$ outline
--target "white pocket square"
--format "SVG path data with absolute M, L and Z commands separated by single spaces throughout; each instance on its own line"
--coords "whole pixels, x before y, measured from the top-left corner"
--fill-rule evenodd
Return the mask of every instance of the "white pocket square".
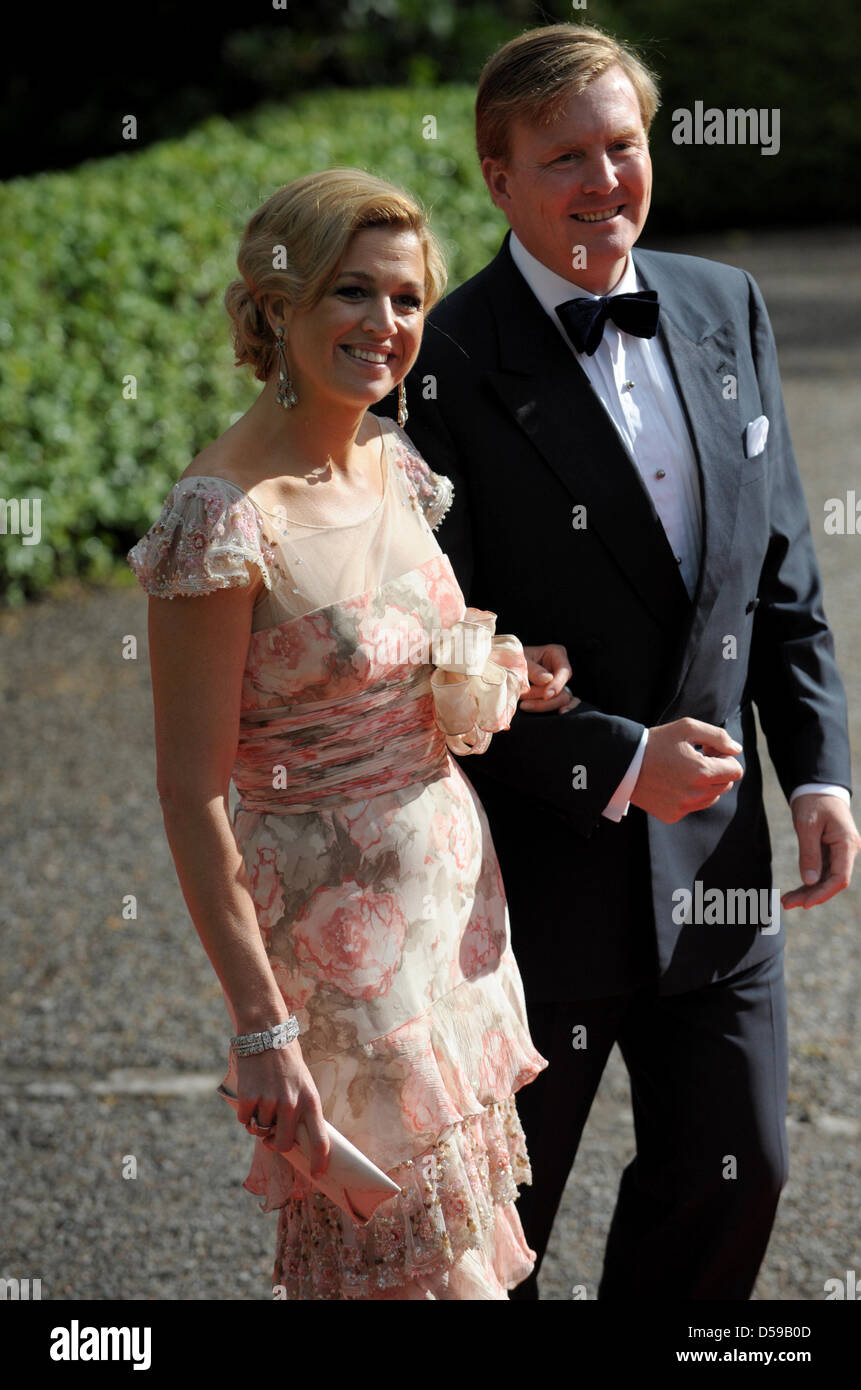
M 747 424 L 745 438 L 745 457 L 752 458 L 763 452 L 767 439 L 769 427 L 768 417 L 761 416 Z

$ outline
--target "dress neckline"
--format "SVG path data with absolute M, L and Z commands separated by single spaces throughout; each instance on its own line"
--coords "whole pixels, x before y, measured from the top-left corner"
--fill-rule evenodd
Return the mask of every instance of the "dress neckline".
M 395 584 L 403 582 L 420 573 L 433 563 L 443 562 L 457 584 L 457 579 L 448 552 L 440 551 L 418 565 L 377 585 L 319 606 L 298 615 L 292 615 L 277 622 L 251 631 L 250 636 L 251 641 L 282 628 L 316 618 L 325 613 L 347 604 L 355 606 L 362 600 L 384 591 Z
M 281 510 L 275 512 L 264 507 L 249 493 L 231 480 L 217 475 L 191 474 L 178 481 L 182 483 L 198 480 L 217 481 L 233 488 L 248 499 L 258 511 L 286 525 L 296 526 L 311 530 L 336 530 L 349 529 L 366 523 L 376 516 L 385 504 L 389 491 L 390 463 L 387 442 L 388 431 L 384 431 L 380 418 L 374 415 L 380 434 L 380 468 L 382 483 L 382 492 L 372 510 L 363 517 L 354 522 L 329 524 L 310 523 L 289 517 Z

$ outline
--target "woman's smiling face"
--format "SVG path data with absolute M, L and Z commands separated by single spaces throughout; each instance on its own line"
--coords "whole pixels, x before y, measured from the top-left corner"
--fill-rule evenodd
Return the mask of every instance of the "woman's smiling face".
M 305 312 L 288 308 L 285 315 L 287 359 L 292 382 L 300 400 L 330 398 L 362 408 L 381 400 L 404 378 L 418 356 L 424 324 L 425 260 L 422 245 L 416 233 L 405 227 L 374 226 L 361 229 L 351 238 L 337 271 L 319 303 Z

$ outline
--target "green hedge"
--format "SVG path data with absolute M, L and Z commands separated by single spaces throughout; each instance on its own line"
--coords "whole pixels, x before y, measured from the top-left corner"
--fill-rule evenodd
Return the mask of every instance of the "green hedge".
M 181 140 L 82 166 L 78 170 L 12 181 L 4 187 L 0 228 L 6 251 L 0 272 L 0 385 L 0 498 L 41 498 L 41 544 L 25 546 L 16 535 L 0 536 L 0 590 L 7 605 L 18 605 L 62 578 L 133 580 L 124 553 L 151 523 L 164 496 L 195 453 L 249 406 L 260 388 L 247 368 L 234 368 L 229 321 L 221 303 L 225 285 L 236 275 L 235 254 L 247 216 L 278 186 L 306 172 L 335 165 L 361 166 L 417 192 L 430 206 L 449 253 L 452 284 L 470 275 L 496 251 L 506 223 L 489 202 L 472 152 L 470 87 L 422 92 L 396 89 L 315 93 L 290 108 L 266 106 L 239 123 L 212 118 Z M 422 139 L 422 116 L 437 116 L 438 140 Z M 123 381 L 135 377 L 137 399 L 123 399 Z
M 42 538 L 37 546 L 0 534 L 0 596 L 13 607 L 66 578 L 134 580 L 123 557 L 132 543 L 150 525 L 165 494 L 196 452 L 250 405 L 259 389 L 248 368 L 235 369 L 222 294 L 235 272 L 235 253 L 246 218 L 275 188 L 301 174 L 333 165 L 360 166 L 411 189 L 424 200 L 448 251 L 451 288 L 480 268 L 495 253 L 507 224 L 488 198 L 473 152 L 473 84 L 418 89 L 382 88 L 313 92 L 290 105 L 265 105 L 239 121 L 211 118 L 180 140 L 82 165 L 72 172 L 45 174 L 6 183 L 0 205 L 0 228 L 5 251 L 0 274 L 0 374 L 0 498 L 41 498 Z M 710 172 L 712 151 L 682 149 L 669 143 L 672 109 L 663 107 L 654 139 L 656 182 L 653 222 L 681 229 L 696 170 Z M 753 162 L 752 187 L 761 191 L 781 159 L 738 150 L 721 152 Z M 422 117 L 436 116 L 438 139 L 422 139 Z M 123 379 L 136 378 L 137 399 L 123 399 Z

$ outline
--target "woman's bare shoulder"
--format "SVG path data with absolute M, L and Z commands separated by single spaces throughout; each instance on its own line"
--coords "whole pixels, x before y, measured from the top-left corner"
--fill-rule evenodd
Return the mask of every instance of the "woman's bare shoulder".
M 222 436 L 208 444 L 193 458 L 177 481 L 195 477 L 213 477 L 222 479 L 247 491 L 253 482 L 246 469 L 243 469 L 236 447 Z

